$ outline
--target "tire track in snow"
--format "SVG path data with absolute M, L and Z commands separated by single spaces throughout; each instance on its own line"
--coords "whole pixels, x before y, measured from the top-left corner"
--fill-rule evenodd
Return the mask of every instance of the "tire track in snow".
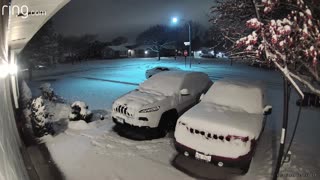
M 92 77 L 78 76 L 72 76 L 72 77 L 85 79 L 92 80 L 101 81 L 114 83 L 123 84 L 135 86 L 139 86 L 139 85 L 138 83 L 134 83 L 122 81 L 119 81 L 107 79 L 96 78 Z

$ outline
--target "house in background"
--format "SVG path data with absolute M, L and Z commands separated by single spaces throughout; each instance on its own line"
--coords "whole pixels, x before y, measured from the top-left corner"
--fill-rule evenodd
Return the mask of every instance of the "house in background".
M 148 45 L 139 45 L 135 47 L 131 50 L 133 57 L 156 57 L 158 56 L 157 52 L 150 50 L 150 46 Z M 161 51 L 160 57 L 166 57 L 175 56 L 176 52 L 176 47 L 174 46 L 169 46 L 171 47 L 163 48 Z
M 153 51 L 150 50 L 150 46 L 146 45 L 139 45 L 137 46 L 132 49 L 132 54 L 133 52 L 134 57 L 156 57 L 157 55 L 157 53 Z
M 150 50 L 150 46 L 148 45 L 140 45 L 130 44 L 126 43 L 118 46 L 107 46 L 103 48 L 101 53 L 103 58 L 105 59 L 118 58 L 141 57 L 139 58 L 146 57 L 156 57 L 158 56 L 157 52 Z M 162 57 L 166 57 L 175 56 L 176 52 L 176 50 L 175 46 L 171 46 L 161 50 L 161 55 Z
M 127 43 L 120 45 L 123 46 L 127 48 L 128 50 L 128 57 L 135 57 L 135 53 L 134 48 L 138 46 L 137 45 L 133 43 Z
M 102 57 L 106 59 L 111 58 L 125 58 L 129 57 L 129 49 L 126 47 L 122 45 L 118 45 L 120 46 L 105 46 L 107 47 L 103 48 L 102 53 Z
M 177 49 L 175 45 L 171 45 L 169 46 L 168 46 L 162 50 L 161 55 L 165 57 L 172 57 L 177 55 Z

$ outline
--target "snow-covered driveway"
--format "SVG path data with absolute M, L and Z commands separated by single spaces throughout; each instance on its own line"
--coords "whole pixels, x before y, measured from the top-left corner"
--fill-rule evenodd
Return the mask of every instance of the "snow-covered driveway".
M 86 130 L 68 129 L 63 133 L 55 137 L 46 137 L 45 141 L 55 161 L 68 179 L 74 180 L 91 179 L 99 180 L 112 179 L 194 179 L 188 175 L 172 166 L 172 161 L 176 155 L 171 136 L 153 141 L 144 141 L 140 142 L 128 140 L 118 136 L 112 129 L 113 123 L 110 118 L 109 110 L 114 100 L 125 93 L 136 88 L 138 84 L 145 80 L 145 70 L 159 65 L 164 66 L 178 67 L 182 69 L 191 70 L 185 67 L 183 59 L 174 60 L 170 59 L 159 61 L 152 59 L 124 59 L 120 60 L 92 61 L 76 65 L 58 66 L 56 69 L 36 72 L 36 79 L 29 83 L 35 95 L 39 94 L 37 89 L 41 83 L 50 82 L 56 93 L 70 102 L 78 100 L 85 101 L 91 110 L 105 110 L 106 120 L 91 123 L 86 127 L 80 128 Z M 213 81 L 224 77 L 239 78 L 247 78 L 264 81 L 268 91 L 267 98 L 273 107 L 273 113 L 268 119 L 266 127 L 259 143 L 249 171 L 245 176 L 233 175 L 233 179 L 270 179 L 275 162 L 282 119 L 282 80 L 279 73 L 251 67 L 236 63 L 232 66 L 224 60 L 218 61 L 203 61 L 199 64 L 193 64 L 192 70 L 206 72 Z M 319 109 L 303 109 L 301 120 L 293 146 L 291 162 L 285 165 L 281 172 L 283 176 L 316 175 L 316 177 L 310 177 L 306 179 L 318 179 L 320 175 L 320 144 L 317 137 L 320 137 L 320 113 Z M 290 104 L 290 126 L 292 130 L 298 109 L 295 103 L 297 96 L 293 94 Z M 195 167 L 191 161 L 184 161 L 181 165 L 193 173 L 202 172 L 205 164 L 199 164 Z M 228 172 L 223 169 L 212 167 L 207 178 L 220 178 Z

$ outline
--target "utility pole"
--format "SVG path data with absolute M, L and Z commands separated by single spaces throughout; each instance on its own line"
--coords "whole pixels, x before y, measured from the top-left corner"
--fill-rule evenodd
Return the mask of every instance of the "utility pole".
M 188 21 L 187 24 L 188 24 L 189 36 L 189 44 L 190 42 L 189 47 L 189 51 L 190 65 L 190 69 L 191 67 L 192 62 L 191 64 L 192 58 L 192 42 L 190 41 L 192 41 L 191 26 L 191 21 Z
M 189 44 L 189 53 L 190 63 L 190 67 L 191 69 L 192 53 L 192 29 L 191 25 L 192 21 L 190 20 L 188 21 L 184 19 L 181 19 L 181 21 L 184 21 L 188 26 L 188 30 L 189 36 L 188 34 L 189 41 L 188 46 Z M 173 18 L 172 19 L 172 23 L 177 24 L 179 21 L 180 20 L 176 17 L 175 17 Z M 187 44 L 184 45 L 187 46 Z
M 284 150 L 286 139 L 287 129 L 288 123 L 288 119 L 289 101 L 289 95 L 290 97 L 289 88 L 289 82 L 285 76 L 283 77 L 284 81 L 283 84 L 284 88 L 283 101 L 284 102 L 283 109 L 283 120 L 281 134 L 279 151 L 278 152 L 278 156 L 275 171 L 273 175 L 273 180 L 277 180 L 281 165 L 283 157 Z

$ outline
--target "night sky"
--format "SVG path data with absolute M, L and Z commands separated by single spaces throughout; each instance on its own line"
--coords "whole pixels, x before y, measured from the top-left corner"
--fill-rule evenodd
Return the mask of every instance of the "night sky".
M 133 41 L 139 33 L 151 26 L 157 24 L 170 24 L 171 17 L 175 16 L 198 22 L 207 28 L 209 26 L 208 17 L 209 9 L 213 4 L 213 0 L 71 0 L 71 2 L 61 9 L 53 19 L 56 30 L 64 35 L 66 35 L 97 34 L 100 40 L 108 41 L 118 36 L 125 36 L 129 38 L 129 40 Z

